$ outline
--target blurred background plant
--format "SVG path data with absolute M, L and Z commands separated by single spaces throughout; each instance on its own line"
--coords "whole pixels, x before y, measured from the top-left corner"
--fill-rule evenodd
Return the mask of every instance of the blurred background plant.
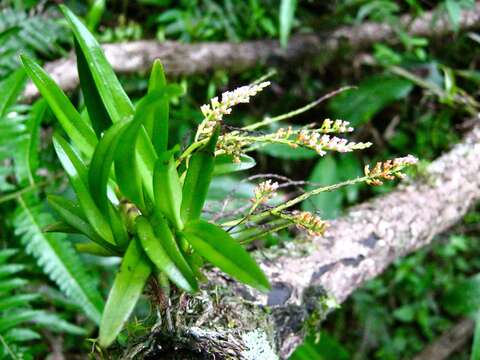
M 275 173 L 292 180 L 327 185 L 360 175 L 363 164 L 410 153 L 420 158 L 425 165 L 458 141 L 471 124 L 478 108 L 479 60 L 479 33 L 459 30 L 461 11 L 473 7 L 474 0 L 408 1 L 380 0 L 338 0 L 329 2 L 254 0 L 244 1 L 222 0 L 143 0 L 139 1 L 67 0 L 66 4 L 83 18 L 101 42 L 119 42 L 150 38 L 187 42 L 216 41 L 240 42 L 257 39 L 279 39 L 285 47 L 292 34 L 332 30 L 340 26 L 361 24 L 370 21 L 388 22 L 395 28 L 396 43 L 375 43 L 358 54 L 345 47 L 337 54 L 324 54 L 299 66 L 277 68 L 271 91 L 258 98 L 254 105 L 245 105 L 228 118 L 231 126 L 245 126 L 261 119 L 267 113 L 273 116 L 298 108 L 346 85 L 355 85 L 358 89 L 346 91 L 283 124 L 294 128 L 328 118 L 349 120 L 357 129 L 354 140 L 374 142 L 373 148 L 353 154 L 318 158 L 314 152 L 276 144 L 265 146 L 255 153 L 256 173 Z M 67 55 L 74 43 L 54 2 L 39 0 L 4 0 L 0 7 L 0 261 L 0 351 L 6 359 L 23 351 L 25 358 L 42 357 L 58 348 L 67 359 L 69 354 L 90 352 L 90 342 L 77 340 L 94 336 L 95 327 L 85 303 L 68 300 L 78 294 L 90 299 L 107 294 L 95 294 L 112 281 L 109 270 L 119 262 L 113 258 L 101 260 L 72 252 L 78 235 L 66 237 L 43 233 L 42 228 L 50 222 L 52 210 L 45 203 L 45 192 L 71 192 L 51 145 L 51 133 L 59 126 L 43 101 L 27 105 L 20 100 L 26 78 L 19 66 L 18 53 L 26 53 L 43 63 Z M 310 336 L 294 355 L 293 359 L 328 359 L 332 358 L 391 359 L 412 357 L 465 315 L 474 314 L 478 308 L 476 292 L 480 268 L 478 240 L 480 212 L 474 210 L 460 224 L 439 240 L 441 245 L 426 249 L 396 262 L 388 271 L 359 290 L 318 329 L 310 329 Z M 189 94 L 171 106 L 171 142 L 185 144 L 203 118 L 198 108 L 216 94 L 258 78 L 272 69 L 259 66 L 235 75 L 222 71 L 176 79 Z M 391 184 L 373 188 L 358 184 L 338 191 L 321 194 L 304 203 L 302 210 L 315 211 L 324 218 L 333 218 L 341 214 L 347 207 L 394 188 Z M 213 181 L 207 209 L 214 215 L 225 196 L 231 197 L 230 206 L 234 208 L 249 202 L 257 179 L 240 182 L 237 177 L 226 175 Z M 400 20 L 402 15 L 419 16 L 432 10 L 437 18 L 446 18 L 453 31 L 447 39 L 409 36 Z M 121 76 L 120 80 L 132 98 L 137 98 L 147 89 L 147 76 L 137 75 Z M 143 321 L 132 321 L 127 330 L 129 334 L 141 333 L 153 316 L 145 303 L 135 315 Z M 266 238 L 262 246 L 271 246 L 291 239 L 294 234 L 286 230 Z M 4 299 L 18 299 L 19 313 L 8 325 L 1 325 L 10 306 Z M 455 360 L 470 357 L 470 347 L 466 346 L 455 354 Z M 82 109 L 84 100 L 80 92 L 74 92 L 71 99 Z M 55 335 L 45 319 L 59 324 Z M 81 282 L 69 274 L 82 273 Z M 414 176 L 423 176 L 421 165 Z M 268 130 L 275 131 L 277 125 L 273 123 Z M 88 266 L 81 266 L 80 255 Z M 334 55 L 336 62 L 327 61 Z

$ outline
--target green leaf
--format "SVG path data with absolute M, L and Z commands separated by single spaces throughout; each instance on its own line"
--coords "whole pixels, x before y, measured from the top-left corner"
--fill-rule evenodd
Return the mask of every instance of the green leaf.
M 138 240 L 133 239 L 130 243 L 121 264 L 120 269 L 115 278 L 112 288 L 108 297 L 102 317 L 99 333 L 99 340 L 100 346 L 106 348 L 113 342 L 122 329 L 132 312 L 136 304 L 151 273 L 151 269 L 149 261 L 144 254 Z
M 158 155 L 166 151 L 168 146 L 169 118 L 169 99 L 165 98 L 147 115 L 148 117 L 145 125 Z M 154 62 L 150 76 L 148 86 L 148 92 L 161 91 L 166 87 L 166 80 L 162 64 L 158 58 Z
M 89 30 L 93 32 L 97 27 L 101 20 L 102 15 L 105 11 L 106 5 L 106 0 L 94 0 L 88 12 L 85 20 L 87 24 Z
M 183 229 L 183 224 L 180 214 L 180 209 L 182 201 L 182 189 L 179 177 L 177 171 L 173 155 L 173 151 L 168 151 L 160 156 L 155 165 L 153 180 L 155 201 L 155 204 L 157 211 L 164 215 L 174 224 L 177 229 Z
M 477 311 L 476 316 L 475 323 L 475 327 L 473 339 L 472 349 L 470 357 L 471 360 L 476 360 L 480 359 L 480 312 Z
M 40 92 L 47 102 L 60 123 L 67 134 L 78 148 L 78 149 L 90 157 L 96 144 L 97 140 L 94 132 L 83 120 L 80 115 L 65 94 L 43 69 L 30 58 L 25 55 L 21 55 L 21 59 L 27 73 Z
M 344 347 L 334 338 L 324 331 L 322 331 L 316 336 L 311 336 L 305 339 L 304 343 L 297 348 L 290 358 L 290 360 L 327 360 L 331 359 L 340 360 L 347 360 L 352 358 Z
M 155 231 L 146 218 L 141 216 L 137 218 L 136 223 L 138 234 L 141 244 L 145 252 L 158 269 L 165 273 L 169 279 L 182 289 L 188 292 L 193 292 L 198 289 L 198 285 L 194 275 L 190 267 L 183 256 L 177 244 L 173 234 L 164 218 L 159 218 L 155 223 Z
M 95 243 L 90 242 L 88 243 L 76 243 L 75 246 L 76 250 L 80 252 L 86 253 L 97 256 L 113 256 L 117 255 L 116 253 L 112 253 L 112 251 L 106 250 L 106 248 L 99 245 Z
M 123 133 L 130 123 L 123 122 L 115 124 L 109 129 L 105 133 L 95 149 L 90 164 L 88 172 L 88 179 L 91 195 L 98 207 L 104 214 L 108 214 L 109 208 L 109 200 L 107 194 L 107 186 L 115 156 L 116 148 Z
M 280 33 L 280 42 L 282 47 L 286 47 L 288 43 L 288 39 L 290 34 L 294 18 L 297 5 L 297 0 L 281 0 L 279 15 Z
M 461 3 L 457 0 L 445 0 L 445 4 L 448 15 L 453 28 L 456 31 L 458 31 L 460 23 L 462 10 L 460 4 Z
M 329 192 L 324 192 L 308 199 L 302 203 L 302 210 L 314 212 L 318 210 L 323 219 L 331 219 L 336 217 L 340 211 L 343 197 L 343 193 L 340 191 L 333 191 Z M 334 184 L 341 181 L 341 174 L 337 170 L 337 165 L 333 156 L 329 155 L 319 160 L 312 171 L 308 180 L 313 183 L 322 184 L 320 185 L 309 185 L 306 190 L 311 190 L 320 186 L 324 186 Z
M 40 296 L 39 294 L 19 294 L 0 299 L 0 307 L 1 311 L 5 311 L 11 309 L 17 309 L 24 306 L 28 305 L 31 301 L 38 299 Z
M 213 174 L 214 176 L 227 174 L 229 173 L 247 170 L 254 167 L 256 163 L 255 159 L 247 155 L 243 154 L 240 157 L 240 162 L 236 162 L 232 155 L 223 154 L 215 157 L 215 164 Z
M 44 118 L 47 108 L 47 103 L 42 99 L 35 103 L 31 110 L 26 124 L 29 135 L 25 139 L 19 146 L 18 155 L 15 162 L 16 170 L 16 174 L 20 182 L 23 178 L 28 179 L 29 184 L 33 185 L 35 181 L 34 176 L 39 165 L 39 160 L 38 156 L 40 135 L 39 137 L 41 123 Z
M 75 50 L 77 61 L 77 68 L 79 76 L 80 84 L 85 103 L 86 108 L 93 127 L 96 133 L 99 139 L 104 131 L 109 128 L 112 123 L 111 119 L 103 102 L 93 79 L 93 77 L 84 55 L 81 50 L 77 40 L 75 42 Z
M 41 269 L 55 282 L 65 295 L 79 305 L 90 319 L 98 324 L 103 306 L 103 301 L 99 292 L 94 288 L 93 283 L 82 263 L 69 242 L 66 241 L 65 236 L 58 234 L 46 234 L 42 232 L 42 228 L 53 219 L 37 207 L 32 207 L 21 197 L 19 197 L 20 208 L 16 215 L 14 221 L 15 229 L 15 234 L 20 237 L 22 243 L 25 247 L 27 253 L 33 255 Z
M 119 122 L 127 119 L 134 114 L 134 107 L 125 92 L 117 78 L 111 66 L 108 62 L 101 47 L 95 38 L 88 30 L 84 24 L 64 5 L 59 5 L 75 37 L 84 56 L 99 94 L 113 122 Z
M 25 71 L 22 69 L 18 69 L 6 78 L 0 82 L 0 117 L 7 115 L 8 110 L 14 103 L 21 93 L 24 87 L 26 79 Z
M 477 312 L 480 308 L 480 273 L 467 279 L 458 281 L 453 288 L 446 292 L 442 300 L 442 303 L 448 311 L 453 315 L 468 315 Z
M 54 195 L 48 195 L 47 200 L 54 210 L 58 213 L 65 223 L 76 229 L 79 233 L 83 234 L 96 243 L 112 252 L 116 253 L 118 251 L 115 246 L 112 245 L 104 240 L 97 234 L 92 226 L 88 222 L 79 204 L 73 202 L 63 197 Z
M 196 252 L 213 264 L 234 278 L 240 281 L 263 291 L 268 291 L 270 287 L 269 283 L 263 272 L 245 249 L 225 231 L 219 227 L 205 221 L 199 220 L 187 224 L 183 232 L 186 239 Z
M 67 142 L 61 137 L 56 134 L 53 138 L 54 147 L 62 165 L 69 176 L 70 182 L 76 194 L 81 207 L 90 224 L 101 237 L 111 244 L 115 244 L 114 238 L 109 224 L 103 213 L 99 209 L 92 198 L 88 185 L 88 175 L 86 167 L 78 156 Z
M 123 133 L 115 150 L 115 172 L 118 184 L 123 194 L 137 205 L 141 209 L 145 209 L 142 187 L 142 179 L 147 183 L 152 183 L 152 175 L 151 171 L 144 171 L 137 158 L 138 151 L 137 150 L 140 131 L 144 130 L 141 125 L 146 123 L 158 104 L 170 95 L 168 91 L 152 91 L 137 104 L 134 119 L 128 126 Z
M 197 220 L 200 216 L 205 202 L 212 177 L 215 163 L 215 157 L 214 153 L 220 130 L 220 126 L 217 126 L 208 143 L 202 148 L 191 156 L 188 165 L 186 176 L 183 187 L 181 209 L 181 216 L 183 221 L 186 222 L 193 220 Z
M 329 107 L 332 112 L 332 117 L 347 120 L 351 122 L 353 126 L 357 126 L 361 124 L 369 121 L 380 111 L 388 105 L 397 100 L 404 98 L 409 94 L 413 87 L 411 82 L 402 78 L 389 75 L 377 75 L 368 78 L 360 83 L 357 89 L 344 92 L 333 98 L 329 103 Z

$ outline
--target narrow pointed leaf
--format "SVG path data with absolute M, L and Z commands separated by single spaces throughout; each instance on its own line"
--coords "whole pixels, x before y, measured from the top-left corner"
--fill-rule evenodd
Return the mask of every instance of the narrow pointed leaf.
M 168 146 L 169 118 L 169 98 L 164 98 L 154 109 L 153 111 L 148 114 L 148 118 L 145 125 L 158 155 L 166 151 Z M 167 85 L 162 63 L 158 59 L 154 61 L 148 85 L 148 92 L 150 93 L 154 91 L 161 91 Z
M 101 47 L 93 35 L 89 32 L 87 28 L 78 17 L 73 14 L 65 5 L 59 5 L 74 35 L 85 58 L 101 98 L 111 118 L 114 123 L 124 120 L 133 115 L 134 109 L 132 104 L 117 78 L 111 66 L 107 60 Z
M 112 122 L 108 113 L 104 105 L 94 81 L 93 77 L 84 55 L 80 48 L 78 41 L 75 41 L 75 50 L 77 61 L 77 68 L 79 76 L 80 84 L 85 103 L 86 108 L 93 127 L 96 133 L 98 138 L 100 138 L 103 131 L 105 131 L 110 126 Z
M 136 304 L 151 273 L 151 266 L 138 241 L 134 239 L 130 243 L 122 261 L 119 271 L 116 276 L 105 306 L 100 326 L 99 340 L 100 346 L 106 348 L 113 342 L 120 332 L 131 314 Z
M 141 209 L 145 208 L 142 185 L 142 178 L 148 183 L 152 184 L 153 173 L 150 171 L 144 171 L 137 158 L 137 144 L 140 132 L 144 130 L 141 125 L 145 124 L 153 109 L 152 109 L 162 96 L 159 93 L 155 92 L 146 96 L 137 104 L 134 118 L 122 134 L 115 152 L 115 172 L 118 184 L 121 191 L 125 196 L 136 204 Z
M 183 223 L 180 216 L 180 208 L 182 201 L 182 190 L 173 155 L 171 151 L 163 154 L 157 161 L 155 167 L 153 179 L 155 200 L 155 205 L 157 206 L 157 210 L 164 215 L 179 229 L 183 229 Z
M 205 147 L 192 155 L 190 159 L 186 176 L 183 187 L 181 210 L 182 220 L 186 222 L 196 220 L 200 217 L 211 181 L 214 168 L 215 156 L 214 154 L 216 143 L 218 139 L 220 128 L 217 126 L 211 138 Z
M 158 269 L 162 271 L 167 275 L 169 279 L 182 289 L 188 292 L 192 292 L 197 290 L 198 286 L 194 276 L 188 264 L 181 253 L 176 243 L 172 233 L 165 220 L 159 220 L 157 225 L 160 226 L 155 233 L 152 226 L 145 217 L 139 217 L 136 222 L 139 238 L 142 246 L 145 252 Z
M 91 155 L 96 144 L 97 140 L 94 132 L 83 120 L 66 95 L 42 68 L 26 55 L 22 55 L 21 59 L 27 73 L 37 87 L 39 91 L 46 100 L 60 123 L 67 134 L 81 151 L 87 155 Z
M 184 230 L 183 234 L 194 250 L 210 262 L 234 278 L 242 282 L 264 291 L 268 291 L 270 286 L 263 272 L 245 249 L 225 231 L 219 227 L 205 221 L 199 220 L 187 224 Z
M 117 249 L 109 243 L 102 239 L 88 222 L 79 204 L 73 202 L 60 196 L 53 195 L 49 195 L 47 199 L 52 208 L 58 213 L 65 223 L 76 229 L 79 233 L 83 234 L 96 243 L 112 251 L 117 251 Z M 53 233 L 52 229 L 48 230 Z
M 68 143 L 61 136 L 54 136 L 53 141 L 56 152 L 70 180 L 70 182 L 76 194 L 81 207 L 90 224 L 101 237 L 109 243 L 114 244 L 114 238 L 109 224 L 106 218 L 99 209 L 92 198 L 88 186 L 87 169 L 81 160 Z
M 119 142 L 121 136 L 128 125 L 128 123 L 117 123 L 107 130 L 95 149 L 88 172 L 88 178 L 89 186 L 93 198 L 98 207 L 104 214 L 108 214 L 109 202 L 107 194 L 107 185 L 115 155 L 116 148 Z

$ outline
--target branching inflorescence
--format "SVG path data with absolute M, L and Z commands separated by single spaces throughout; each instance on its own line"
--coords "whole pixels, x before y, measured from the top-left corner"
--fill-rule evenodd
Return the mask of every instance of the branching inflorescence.
M 54 134 L 54 146 L 76 196 L 74 200 L 54 195 L 49 196 L 48 201 L 62 219 L 53 230 L 84 235 L 87 241 L 77 244 L 77 250 L 100 256 L 115 256 L 123 258 L 120 268 L 116 275 L 100 320 L 99 343 L 104 349 L 113 343 L 132 312 L 146 284 L 151 281 L 161 284 L 165 294 L 197 291 L 204 278 L 202 270 L 206 261 L 237 280 L 261 291 L 269 291 L 270 285 L 264 273 L 242 244 L 293 225 L 313 235 L 322 235 L 328 225 L 317 214 L 295 210 L 296 205 L 317 194 L 360 182 L 376 185 L 402 175 L 402 169 L 416 161 L 412 156 L 376 164 L 372 169 L 365 167 L 365 176 L 339 183 L 304 191 L 288 200 L 278 201 L 277 191 L 284 185 L 267 180 L 257 186 L 252 195 L 251 205 L 240 218 L 218 223 L 206 220 L 203 210 L 212 178 L 217 174 L 244 170 L 255 165 L 255 160 L 246 154 L 268 144 L 281 144 L 313 150 L 321 157 L 330 152 L 349 152 L 369 147 L 371 143 L 351 142 L 338 136 L 354 130 L 347 121 L 325 119 L 320 126 L 312 124 L 299 128 L 287 125 L 268 132 L 259 129 L 307 111 L 312 105 L 232 131 L 223 124 L 224 116 L 230 114 L 235 105 L 245 103 L 268 86 L 270 82 L 262 81 L 227 92 L 200 108 L 205 118 L 198 128 L 192 144 L 179 154 L 179 143 L 169 148 L 169 101 L 184 94 L 181 85 L 167 83 L 161 62 L 155 61 L 151 72 L 147 94 L 134 106 L 122 87 L 95 38 L 71 11 L 62 5 L 62 10 L 75 37 L 78 73 L 88 116 L 82 116 L 48 74 L 28 56 L 21 56 L 26 71 L 51 108 L 68 138 Z M 249 166 L 239 166 L 245 158 Z

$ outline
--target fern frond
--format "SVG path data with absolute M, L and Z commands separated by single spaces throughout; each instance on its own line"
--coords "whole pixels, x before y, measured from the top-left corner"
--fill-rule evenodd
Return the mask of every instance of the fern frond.
M 6 8 L 0 12 L 0 78 L 4 77 L 19 67 L 18 55 L 21 53 L 26 53 L 33 56 L 37 54 L 43 57 L 51 58 L 56 57 L 65 53 L 61 44 L 67 41 L 67 33 L 59 23 L 48 13 L 29 16 L 26 12 L 17 10 L 10 8 Z
M 25 247 L 26 252 L 30 254 L 36 259 L 39 266 L 59 287 L 66 295 L 80 306 L 88 317 L 95 322 L 99 323 L 103 306 L 103 299 L 91 280 L 82 264 L 80 259 L 70 243 L 66 240 L 66 236 L 62 234 L 47 234 L 42 232 L 42 228 L 53 221 L 52 217 L 47 213 L 42 211 L 41 206 L 36 205 L 32 206 L 27 203 L 24 198 L 19 197 L 19 202 L 20 206 L 14 220 L 15 234 L 20 237 L 22 243 Z
M 30 342 L 42 338 L 36 330 L 38 328 L 47 328 L 52 331 L 69 333 L 75 335 L 85 335 L 85 330 L 64 320 L 55 314 L 33 308 L 31 303 L 39 299 L 39 294 L 35 293 L 25 293 L 25 286 L 29 282 L 18 274 L 28 266 L 9 260 L 17 253 L 17 249 L 5 249 L 0 251 L 0 359 L 25 359 L 29 349 L 28 346 L 21 345 L 26 342 Z M 28 322 L 30 328 L 25 328 Z

